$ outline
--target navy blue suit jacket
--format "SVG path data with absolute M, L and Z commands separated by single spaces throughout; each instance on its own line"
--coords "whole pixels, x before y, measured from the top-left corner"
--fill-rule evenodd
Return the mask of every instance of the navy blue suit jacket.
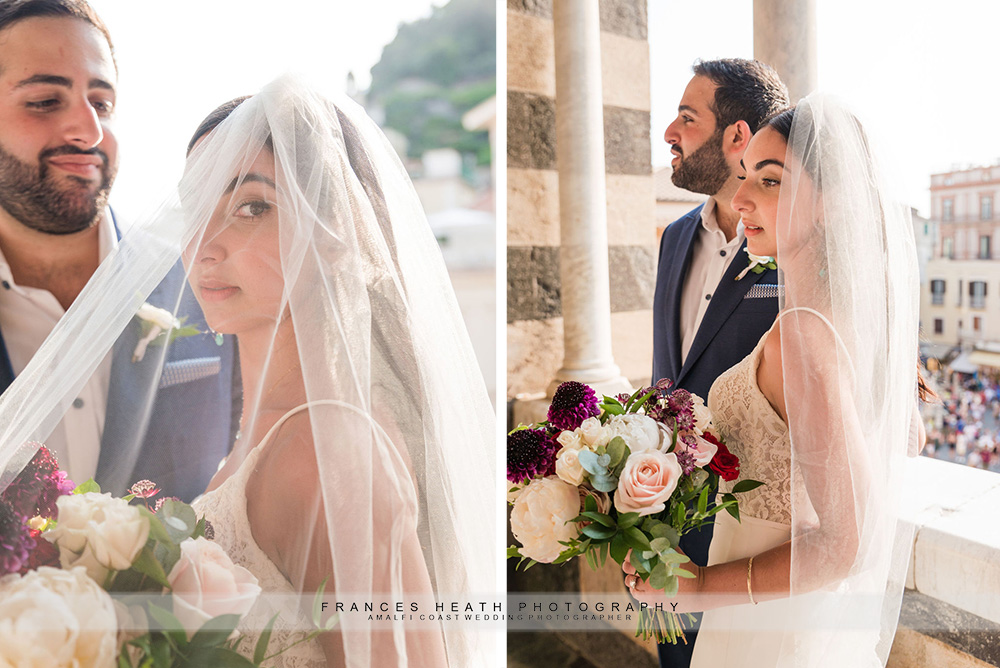
M 751 352 L 765 332 L 771 327 L 778 311 L 777 287 L 777 271 L 769 270 L 759 274 L 749 272 L 739 281 L 734 280 L 748 265 L 745 241 L 715 290 L 685 361 L 681 364 L 682 336 L 680 326 L 681 299 L 701 221 L 701 205 L 666 227 L 661 239 L 653 311 L 653 381 L 668 377 L 677 386 L 707 399 L 711 385 L 722 373 L 739 362 Z M 697 565 L 706 566 L 713 527 L 709 525 L 699 531 L 690 533 L 682 538 L 680 547 Z M 675 668 L 689 665 L 694 639 L 689 635 L 689 644 L 674 646 L 660 645 L 660 665 Z
M 149 478 L 160 487 L 163 496 L 175 496 L 187 501 L 204 492 L 221 459 L 228 454 L 238 429 L 242 399 L 234 337 L 226 337 L 222 346 L 218 346 L 211 335 L 199 335 L 175 340 L 164 349 L 150 347 L 142 361 L 134 363 L 130 360 L 141 335 L 141 323 L 133 318 L 113 346 L 108 398 L 96 478 L 103 491 L 120 496 L 136 481 Z M 183 290 L 177 317 L 188 316 L 184 324 L 208 331 L 204 317 L 185 278 L 183 267 L 178 262 L 145 301 L 170 310 Z M 5 343 L 0 332 L 0 393 L 15 380 Z

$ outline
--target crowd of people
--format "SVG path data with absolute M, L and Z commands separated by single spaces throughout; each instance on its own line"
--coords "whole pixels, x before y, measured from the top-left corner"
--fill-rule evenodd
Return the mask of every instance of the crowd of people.
M 931 382 L 939 396 L 939 401 L 922 404 L 921 409 L 927 432 L 927 440 L 923 455 L 989 470 L 1000 472 L 1000 381 L 1000 373 L 983 372 L 971 375 L 945 370 L 930 372 L 925 369 L 924 374 Z

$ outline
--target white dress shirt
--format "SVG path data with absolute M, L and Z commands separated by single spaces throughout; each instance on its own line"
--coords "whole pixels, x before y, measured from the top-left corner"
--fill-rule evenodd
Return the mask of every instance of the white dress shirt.
M 712 298 L 729 265 L 737 254 L 744 240 L 744 226 L 739 222 L 734 238 L 728 242 L 717 221 L 715 200 L 710 198 L 701 211 L 701 224 L 697 231 L 689 269 L 685 279 L 681 297 L 680 320 L 680 331 L 682 338 L 681 363 L 684 363 Z
M 94 476 L 97 469 L 101 438 L 104 425 L 111 369 L 110 352 L 99 365 L 94 374 L 74 399 L 71 406 L 45 443 L 58 459 L 59 467 L 67 472 L 70 479 L 79 484 Z M 0 329 L 15 376 L 22 372 L 65 312 L 53 294 L 49 290 L 16 285 L 10 267 L 0 249 Z M 103 260 L 117 245 L 117 238 L 112 224 L 110 212 L 106 210 L 99 227 L 99 259 Z

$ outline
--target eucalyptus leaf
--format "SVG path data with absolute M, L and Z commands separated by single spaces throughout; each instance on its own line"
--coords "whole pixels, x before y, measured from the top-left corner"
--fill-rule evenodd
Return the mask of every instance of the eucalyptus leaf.
M 676 576 L 671 575 L 666 578 L 665 584 L 663 588 L 664 594 L 667 598 L 672 598 L 677 595 L 679 582 Z
M 598 511 L 598 507 L 597 502 L 595 496 L 587 495 L 584 500 L 584 510 L 594 512 Z
M 665 565 L 661 563 L 656 565 L 652 570 L 650 574 L 649 581 L 650 586 L 655 589 L 661 590 L 665 588 L 666 582 L 668 575 L 667 570 Z
M 617 523 L 617 526 L 623 529 L 633 527 L 638 523 L 641 517 L 636 511 L 619 515 Z
M 662 537 L 658 538 L 654 538 L 651 542 L 650 540 L 651 551 L 657 554 L 664 553 L 673 547 L 670 543 L 669 539 Z
M 682 578 L 692 579 L 696 578 L 696 575 L 687 569 L 678 567 L 673 570 L 673 574 L 678 577 L 684 577 Z
M 627 449 L 624 439 L 620 436 L 616 436 L 608 443 L 606 451 L 610 458 L 609 466 L 613 468 L 616 467 L 624 460 Z
M 582 467 L 592 476 L 600 475 L 606 473 L 606 467 L 600 465 L 598 459 L 598 455 L 586 449 L 581 449 L 578 454 L 578 460 Z
M 593 475 L 590 481 L 595 490 L 607 493 L 614 492 L 617 488 L 619 478 L 607 475 Z
M 732 505 L 726 507 L 727 512 L 738 521 L 742 521 L 740 520 L 739 505 Z

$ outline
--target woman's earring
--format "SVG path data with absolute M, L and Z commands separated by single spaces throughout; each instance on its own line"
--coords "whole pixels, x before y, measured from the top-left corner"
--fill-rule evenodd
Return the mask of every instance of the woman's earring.
M 224 335 L 221 333 L 210 329 L 210 332 L 214 334 L 214 340 L 216 345 L 221 347 L 224 342 Z

